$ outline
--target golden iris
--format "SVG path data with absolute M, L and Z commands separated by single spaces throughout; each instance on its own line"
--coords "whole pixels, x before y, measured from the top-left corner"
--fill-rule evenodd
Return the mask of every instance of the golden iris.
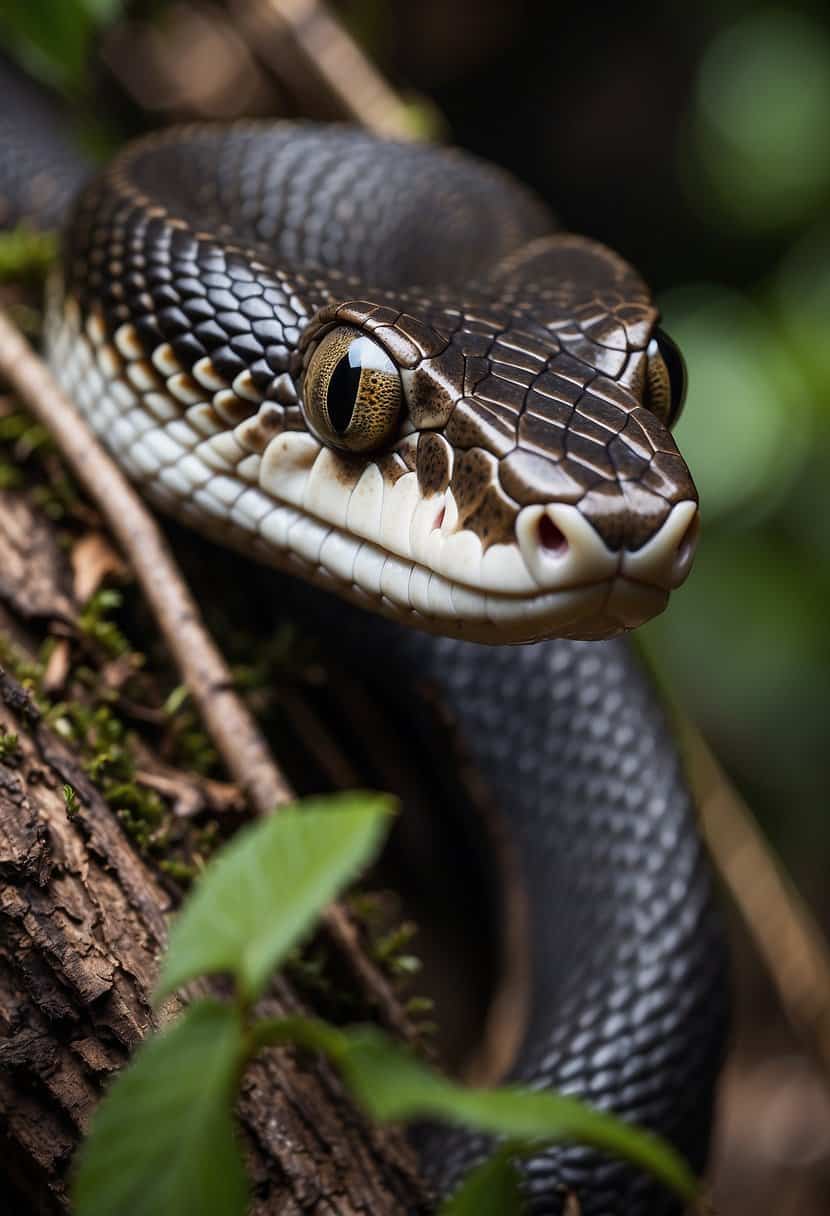
M 647 357 L 644 393 L 644 404 L 668 426 L 672 426 L 677 420 L 685 400 L 687 380 L 685 362 L 677 346 L 662 330 L 657 328 L 645 352 Z
M 309 361 L 303 384 L 303 404 L 305 417 L 311 431 L 324 443 L 342 450 L 357 452 L 378 449 L 393 436 L 397 428 L 403 397 L 398 369 L 380 345 L 353 327 L 342 326 L 330 330 L 320 339 Z

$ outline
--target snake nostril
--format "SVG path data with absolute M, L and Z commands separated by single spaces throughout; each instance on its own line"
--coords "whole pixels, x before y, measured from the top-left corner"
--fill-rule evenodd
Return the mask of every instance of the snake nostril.
M 696 550 L 700 528 L 700 517 L 696 511 L 693 517 L 681 538 L 678 544 L 672 564 L 672 582 L 675 586 L 680 584 L 685 578 L 691 565 Z
M 568 542 L 566 536 L 549 515 L 544 514 L 539 518 L 538 527 L 538 536 L 540 547 L 547 552 L 557 557 L 563 557 L 568 550 Z

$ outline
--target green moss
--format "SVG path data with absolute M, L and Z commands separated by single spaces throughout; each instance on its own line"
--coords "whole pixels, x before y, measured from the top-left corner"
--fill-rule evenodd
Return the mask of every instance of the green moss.
M 328 952 L 317 942 L 310 947 L 294 949 L 285 962 L 285 970 L 291 982 L 313 1002 L 325 1001 L 326 1005 L 331 1005 L 337 994 L 330 973 L 330 962 Z M 349 1017 L 348 1011 L 344 1016 Z
M 185 888 L 190 886 L 199 873 L 197 866 L 172 858 L 163 858 L 158 863 L 159 869 L 171 877 L 180 885 Z
M 53 522 L 59 522 L 77 515 L 81 510 L 81 500 L 75 483 L 64 471 L 55 474 L 50 480 L 35 487 L 32 492 L 33 501 Z
M 418 932 L 416 924 L 410 921 L 404 921 L 389 931 L 371 940 L 371 953 L 376 962 L 394 976 L 412 976 L 420 970 L 421 962 L 408 948 Z
M 58 242 L 56 233 L 36 231 L 24 223 L 9 231 L 0 234 L 0 282 L 17 281 L 24 279 L 43 279 L 57 258 Z
M 74 789 L 69 784 L 64 784 L 63 789 L 64 800 L 67 817 L 72 818 L 81 812 L 81 805 Z
M 40 686 L 44 670 L 44 664 L 39 661 L 33 661 L 7 635 L 0 633 L 0 665 L 22 684 L 29 691 L 36 691 Z
M 8 463 L 0 462 L 0 490 L 15 489 L 23 485 L 24 479 L 20 469 L 15 465 Z
M 395 922 L 390 909 L 390 891 L 360 891 L 351 894 L 347 900 L 347 905 L 363 936 L 367 952 L 378 968 L 386 977 L 403 1001 L 404 1007 L 416 1036 L 424 1041 L 435 1033 L 436 1025 L 430 1017 L 434 1010 L 434 1003 L 431 998 L 416 994 L 407 996 L 407 990 L 414 976 L 420 972 L 423 963 L 411 948 L 418 932 L 418 926 L 410 920 Z M 392 895 L 393 907 L 398 898 Z
M 187 771 L 206 776 L 215 770 L 219 757 L 208 735 L 202 727 L 200 717 L 185 703 L 170 717 L 171 735 L 177 760 Z
M 20 759 L 19 739 L 16 733 L 9 732 L 0 726 L 0 763 L 8 765 L 15 765 Z
M 84 607 L 78 619 L 78 627 L 81 633 L 92 640 L 103 649 L 109 658 L 119 658 L 131 652 L 131 645 L 116 623 L 110 619 L 110 614 L 119 609 L 124 601 L 120 591 L 110 588 L 102 588 L 93 594 Z
M 58 638 L 47 634 L 33 660 L 9 636 L 0 634 L 0 664 L 31 693 L 49 726 L 77 752 L 82 766 L 141 851 L 165 862 L 166 872 L 178 883 L 187 886 L 221 840 L 220 828 L 179 819 L 159 792 L 140 781 L 136 731 L 128 726 L 126 706 L 136 706 L 139 722 L 145 710 L 150 725 L 141 728 L 150 750 L 164 756 L 165 762 L 205 776 L 215 770 L 218 756 L 183 688 L 168 695 L 160 723 L 155 725 L 171 675 L 167 653 L 152 641 L 157 656 L 153 669 L 148 670 L 144 655 L 134 647 L 129 635 L 137 619 L 144 628 L 139 589 L 105 587 L 95 592 L 81 610 L 76 623 L 81 644 L 73 643 L 61 700 L 56 702 L 44 689 L 44 676 Z M 68 551 L 96 520 L 96 512 L 80 495 L 47 431 L 8 398 L 0 402 L 0 488 L 24 488 L 39 509 L 62 526 L 59 541 Z M 14 754 L 12 738 L 0 736 L 0 759 L 8 762 Z M 68 815 L 77 813 L 79 805 L 72 789 L 64 793 Z M 106 679 L 101 672 L 117 660 L 119 680 Z M 11 246 L 0 241 L 0 261 Z

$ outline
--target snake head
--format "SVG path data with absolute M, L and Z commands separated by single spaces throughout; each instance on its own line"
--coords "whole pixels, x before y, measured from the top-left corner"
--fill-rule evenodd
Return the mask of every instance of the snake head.
M 63 284 L 50 309 L 50 359 L 67 387 L 125 468 L 155 502 L 208 533 L 385 614 L 429 630 L 482 641 L 522 642 L 550 636 L 601 637 L 634 627 L 661 610 L 690 567 L 697 529 L 697 494 L 668 428 L 681 400 L 679 363 L 656 328 L 657 314 L 640 276 L 607 249 L 581 238 L 553 234 L 546 208 L 504 173 L 458 153 L 382 141 L 347 130 L 280 124 L 226 129 L 199 126 L 138 141 L 79 199 L 65 246 Z M 239 192 L 217 187 L 240 178 Z
M 547 636 L 604 637 L 635 627 L 659 612 L 690 570 L 698 529 L 697 490 L 667 426 L 682 405 L 683 371 L 679 355 L 656 327 L 657 315 L 640 278 L 603 246 L 562 236 L 542 239 L 505 262 L 469 296 L 464 310 L 390 293 L 327 305 L 309 322 L 300 345 L 298 376 L 312 458 L 303 504 L 333 528 L 317 554 L 336 578 L 348 583 L 352 595 L 419 626 L 485 641 L 525 641 Z M 285 477 L 277 439 L 271 451 L 274 489 Z

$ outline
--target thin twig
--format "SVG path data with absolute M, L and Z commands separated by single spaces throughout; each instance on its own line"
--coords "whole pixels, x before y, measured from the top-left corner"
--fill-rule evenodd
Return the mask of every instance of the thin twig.
M 726 884 L 773 981 L 787 1017 L 823 1071 L 826 1080 L 830 1081 L 830 949 L 815 919 L 764 839 L 751 811 L 696 728 L 684 718 L 682 728 L 704 834 L 716 866 Z
M 180 573 L 158 525 L 135 490 L 78 413 L 48 369 L 4 312 L 0 309 L 0 376 L 15 392 L 28 410 L 49 430 L 72 471 L 110 527 L 136 575 L 172 655 L 225 765 L 256 811 L 262 816 L 293 800 L 294 793 L 277 766 L 256 723 L 234 689 L 231 672 L 204 623 L 196 603 Z M 411 1028 L 390 986 L 361 951 L 357 932 L 341 909 L 334 905 L 324 914 L 324 925 L 385 1026 L 411 1038 Z
M 0 372 L 30 411 L 48 428 L 79 482 L 95 502 L 134 569 L 169 648 L 212 737 L 234 779 L 261 814 L 291 800 L 292 794 L 275 764 L 254 719 L 234 691 L 231 672 L 202 621 L 196 602 L 180 575 L 161 530 L 130 483 L 91 432 L 46 367 L 6 315 L 0 311 Z
M 419 133 L 409 108 L 361 47 L 321 0 L 234 0 L 232 9 L 239 31 L 246 39 L 253 53 L 284 83 L 311 69 L 327 89 L 345 119 L 357 122 L 376 135 L 387 138 L 408 139 L 418 138 Z

